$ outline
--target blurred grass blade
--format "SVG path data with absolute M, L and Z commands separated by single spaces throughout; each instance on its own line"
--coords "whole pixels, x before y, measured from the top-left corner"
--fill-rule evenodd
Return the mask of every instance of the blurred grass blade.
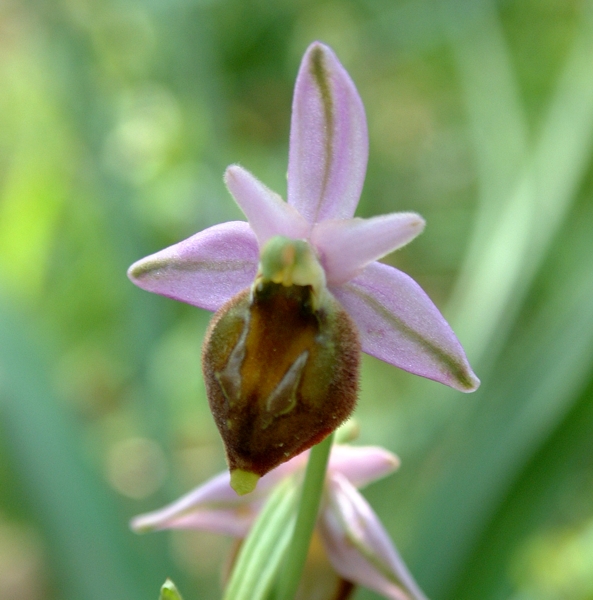
M 472 156 L 476 165 L 478 181 L 478 212 L 472 245 L 481 244 L 481 234 L 491 227 L 491 220 L 503 207 L 527 158 L 528 146 L 527 122 L 523 108 L 509 50 L 497 12 L 490 1 L 469 0 L 465 2 L 438 2 L 440 20 L 453 51 L 472 137 L 473 149 Z M 468 254 L 472 256 L 471 245 Z
M 419 529 L 414 540 L 418 554 L 418 578 L 433 592 L 443 593 L 470 558 L 472 547 L 517 474 L 572 407 L 590 376 L 593 365 L 593 270 L 588 257 L 593 256 L 593 209 L 580 212 L 570 231 L 561 242 L 563 252 L 546 275 L 549 284 L 537 294 L 537 309 L 529 311 L 529 319 L 513 344 L 508 347 L 496 366 L 495 374 L 477 394 L 474 409 L 437 448 L 438 457 L 428 457 L 426 467 L 433 473 L 435 459 L 440 461 L 439 476 L 433 482 L 424 507 L 418 514 Z
M 53 395 L 40 331 L 29 322 L 27 327 L 15 312 L 0 303 L 0 401 L 1 429 L 13 462 L 27 493 L 33 511 L 48 542 L 49 557 L 58 574 L 60 598 L 74 600 L 103 600 L 107 598 L 125 598 L 129 600 L 143 600 L 153 594 L 157 584 L 151 581 L 149 565 L 142 568 L 132 558 L 128 547 L 131 538 L 124 515 L 118 514 L 114 500 L 81 458 L 81 444 L 76 438 L 74 424 Z
M 578 402 L 538 454 L 529 464 L 482 536 L 480 543 L 472 553 L 473 559 L 467 563 L 463 576 L 450 596 L 456 600 L 472 600 L 476 598 L 486 600 L 506 597 L 512 584 L 523 587 L 521 579 L 530 579 L 531 586 L 541 588 L 533 590 L 530 597 L 558 597 L 560 590 L 591 589 L 591 560 L 586 551 L 590 544 L 583 544 L 577 554 L 570 541 L 580 534 L 587 537 L 587 522 L 591 524 L 590 509 L 591 492 L 586 482 L 591 480 L 590 462 L 593 453 L 593 372 L 586 390 L 581 395 Z M 517 569 L 518 557 L 523 558 L 526 547 L 533 548 L 536 540 L 538 549 L 547 536 L 550 545 L 563 541 L 567 542 L 555 552 L 547 552 L 547 560 L 541 560 L 542 552 L 536 554 L 539 569 Z M 551 581 L 547 574 L 552 572 L 556 574 Z M 517 575 L 522 570 L 522 577 Z
M 497 211 L 488 210 L 489 232 L 481 224 L 476 231 L 476 238 L 451 301 L 451 310 L 453 325 L 473 362 L 487 354 L 492 358 L 495 353 L 494 339 L 500 348 L 555 234 L 566 216 L 589 163 L 593 142 L 593 79 L 590 74 L 593 57 L 593 20 L 588 11 L 581 20 L 581 25 L 543 122 L 538 141 L 507 199 L 504 195 L 488 200 L 496 204 Z M 475 132 L 489 128 L 493 121 L 484 109 L 472 110 Z M 471 90 L 472 86 L 483 89 L 482 75 L 475 81 L 466 81 L 466 94 L 471 105 L 479 101 L 480 94 Z M 478 136 L 475 144 L 479 156 L 490 151 L 479 149 L 489 145 L 490 141 Z M 482 190 L 491 184 L 496 175 L 489 174 L 481 186 Z M 498 176 L 505 182 L 507 170 L 503 163 Z M 472 49 L 462 45 L 456 55 L 467 54 Z M 498 105 L 502 112 L 509 108 L 509 102 Z M 485 166 L 478 170 L 483 177 L 488 170 Z M 489 156 L 483 156 L 480 162 L 486 162 Z
M 446 439 L 435 440 L 433 451 L 427 453 L 416 474 L 418 479 L 425 482 L 423 504 L 415 506 L 417 527 L 412 544 L 416 557 L 415 572 L 430 594 L 443 596 L 471 558 L 471 550 L 513 480 L 570 409 L 591 373 L 593 350 L 593 271 L 589 262 L 593 252 L 593 213 L 581 210 L 567 223 L 566 219 L 590 160 L 593 140 L 593 79 L 590 74 L 593 57 L 593 23 L 588 12 L 582 19 L 543 123 L 538 140 L 507 201 L 501 196 L 498 217 L 491 219 L 490 230 L 482 233 L 482 247 L 467 261 L 465 273 L 453 297 L 455 328 L 472 361 L 481 359 L 476 369 L 484 383 L 469 405 L 466 399 Z M 528 296 L 544 260 L 555 261 L 547 265 L 534 298 Z M 522 308 L 526 315 L 511 344 L 508 336 Z M 556 258 L 550 250 L 559 231 L 565 234 L 558 241 Z M 485 110 L 476 110 L 474 114 L 486 119 Z M 534 309 L 523 308 L 528 297 Z

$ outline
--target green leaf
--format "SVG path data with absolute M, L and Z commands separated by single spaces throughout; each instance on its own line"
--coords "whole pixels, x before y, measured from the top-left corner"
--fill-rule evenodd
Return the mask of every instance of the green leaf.
M 0 298 L 0 419 L 0 433 L 19 478 L 18 485 L 24 486 L 28 504 L 37 516 L 37 521 L 51 551 L 54 572 L 65 600 L 102 600 L 109 597 L 130 600 L 146 598 L 153 584 L 150 580 L 156 564 L 141 564 L 133 555 L 134 538 L 129 534 L 125 516 L 120 512 L 115 498 L 98 476 L 82 458 L 82 446 L 74 420 L 55 397 L 51 386 L 48 346 L 55 348 L 55 339 L 44 339 L 44 328 L 30 315 L 26 321 Z

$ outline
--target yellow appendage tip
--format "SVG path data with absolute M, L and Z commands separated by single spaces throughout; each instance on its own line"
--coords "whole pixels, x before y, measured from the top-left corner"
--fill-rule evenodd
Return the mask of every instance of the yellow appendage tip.
M 242 496 L 251 492 L 255 489 L 260 476 L 254 473 L 238 469 L 230 471 L 230 485 L 237 494 Z

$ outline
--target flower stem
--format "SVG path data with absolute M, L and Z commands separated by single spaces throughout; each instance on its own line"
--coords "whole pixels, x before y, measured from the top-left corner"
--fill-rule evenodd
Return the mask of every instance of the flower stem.
M 329 456 L 335 434 L 332 433 L 322 442 L 311 449 L 306 471 L 294 532 L 288 551 L 284 568 L 279 581 L 276 600 L 294 600 L 304 567 L 311 539 L 317 518 Z
M 294 515 L 297 504 L 297 487 L 289 477 L 279 484 L 271 494 L 241 547 L 222 600 L 261 600 L 266 597 L 276 572 L 280 570 L 280 563 L 289 543 L 294 523 Z

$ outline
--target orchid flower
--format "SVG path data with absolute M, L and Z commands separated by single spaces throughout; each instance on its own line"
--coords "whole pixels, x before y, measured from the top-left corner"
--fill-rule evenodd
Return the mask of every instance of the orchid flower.
M 305 240 L 311 244 L 323 268 L 329 290 L 344 307 L 357 325 L 364 352 L 405 370 L 467 392 L 474 391 L 479 384 L 456 337 L 438 310 L 416 282 L 402 272 L 377 260 L 411 241 L 424 227 L 424 220 L 415 213 L 394 213 L 369 219 L 353 218 L 365 177 L 368 153 L 368 134 L 363 104 L 351 79 L 330 48 L 316 41 L 305 52 L 296 82 L 291 125 L 288 173 L 288 202 L 284 201 L 238 164 L 230 166 L 225 173 L 226 185 L 249 222 L 236 221 L 215 225 L 179 243 L 136 262 L 129 270 L 129 278 L 141 288 L 215 312 L 233 296 L 252 284 L 258 270 L 259 249 L 275 235 Z
M 317 523 L 317 532 L 330 563 L 340 580 L 369 588 L 392 600 L 426 600 L 424 595 L 409 572 L 375 513 L 357 489 L 391 473 L 399 467 L 399 458 L 380 447 L 360 447 L 336 444 L 332 449 L 325 481 L 325 493 Z M 307 453 L 302 453 L 262 477 L 256 490 L 247 496 L 238 496 L 231 489 L 229 472 L 221 473 L 166 507 L 134 518 L 131 523 L 132 529 L 137 532 L 171 529 L 188 529 L 201 530 L 244 538 L 253 524 L 270 493 L 285 479 L 301 475 L 306 463 Z
M 368 133 L 363 105 L 354 84 L 330 48 L 316 41 L 306 51 L 299 70 L 294 95 L 289 150 L 287 203 L 239 165 L 228 166 L 224 182 L 248 220 L 219 224 L 133 264 L 127 274 L 138 287 L 216 312 L 205 342 L 202 362 L 211 410 L 224 441 L 235 490 L 247 494 L 263 474 L 322 440 L 351 414 L 356 402 L 360 350 L 412 373 L 431 379 L 468 393 L 480 385 L 453 331 L 420 286 L 406 274 L 377 260 L 413 240 L 424 228 L 424 220 L 416 213 L 396 213 L 365 219 L 353 217 L 362 189 L 368 157 Z

